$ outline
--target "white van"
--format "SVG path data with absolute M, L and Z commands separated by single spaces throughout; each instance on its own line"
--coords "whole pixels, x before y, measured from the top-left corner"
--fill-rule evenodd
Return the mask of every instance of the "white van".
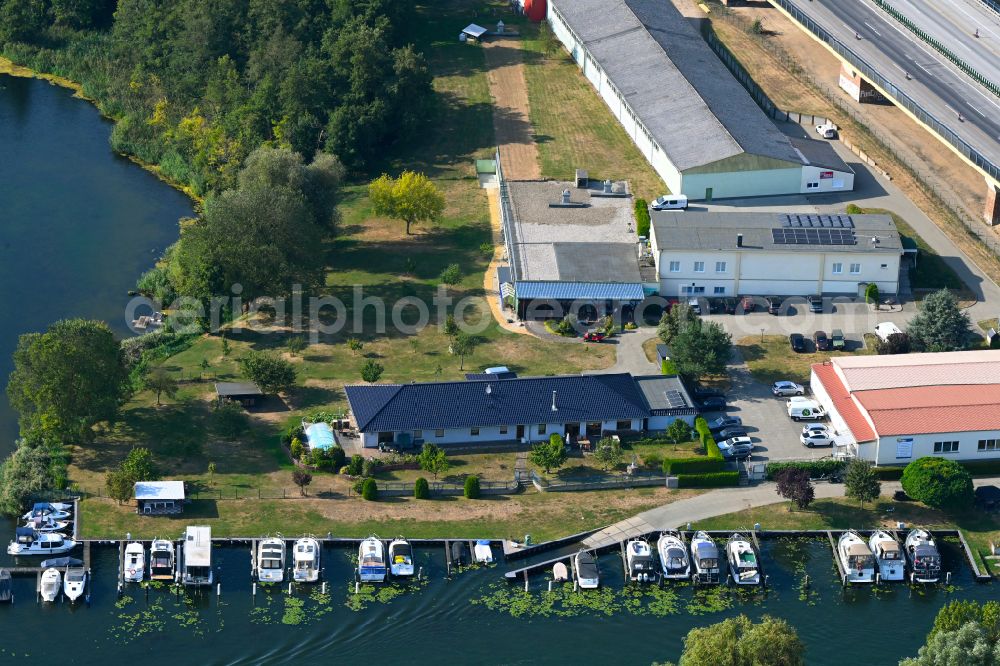
M 889 336 L 895 334 L 901 334 L 902 332 L 897 325 L 892 322 L 883 322 L 877 325 L 876 325 L 874 330 L 877 337 L 883 342 L 887 342 Z
M 686 210 L 688 207 L 688 196 L 681 194 L 676 195 L 668 195 L 660 196 L 651 203 L 652 210 L 677 210 L 675 209 Z
M 827 415 L 822 406 L 814 400 L 801 397 L 797 397 L 786 402 L 787 410 L 789 416 L 793 421 L 806 420 L 813 420 L 823 418 Z

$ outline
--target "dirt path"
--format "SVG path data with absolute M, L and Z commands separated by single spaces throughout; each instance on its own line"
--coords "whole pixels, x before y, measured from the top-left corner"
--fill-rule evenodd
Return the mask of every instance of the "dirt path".
M 488 303 L 494 319 L 505 330 L 516 333 L 527 334 L 528 330 L 520 323 L 508 321 L 508 313 L 501 311 L 496 288 L 496 271 L 498 264 L 502 262 L 504 250 L 502 240 L 501 224 L 499 212 L 499 194 L 496 188 L 487 189 L 491 226 L 492 240 L 495 248 L 493 257 L 484 275 L 484 296 Z
M 489 68 L 488 78 L 491 94 L 494 100 L 493 120 L 496 140 L 500 148 L 501 158 L 506 177 L 512 180 L 536 180 L 541 178 L 540 160 L 529 116 L 529 103 L 522 54 L 519 42 L 512 38 L 492 38 L 484 42 L 486 64 Z

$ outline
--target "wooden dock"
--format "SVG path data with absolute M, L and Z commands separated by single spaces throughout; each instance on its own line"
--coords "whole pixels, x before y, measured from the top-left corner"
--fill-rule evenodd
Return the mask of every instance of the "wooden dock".
M 825 533 L 829 541 L 831 548 L 833 559 L 838 571 L 843 586 L 847 586 L 848 575 L 844 568 L 841 560 L 837 551 L 837 545 L 832 531 L 828 530 Z

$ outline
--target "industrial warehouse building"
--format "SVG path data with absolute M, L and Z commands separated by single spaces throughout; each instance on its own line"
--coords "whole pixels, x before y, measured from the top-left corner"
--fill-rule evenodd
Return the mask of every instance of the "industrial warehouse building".
M 830 215 L 730 212 L 653 211 L 650 242 L 663 296 L 720 297 L 731 296 L 806 296 L 816 294 L 862 296 L 868 283 L 876 283 L 881 294 L 897 294 L 903 249 L 898 231 L 889 215 Z
M 574 443 L 581 439 L 595 441 L 607 433 L 662 431 L 678 418 L 692 424 L 698 412 L 681 381 L 675 376 L 632 377 L 629 373 L 496 379 L 404 384 L 370 384 L 345 387 L 352 420 L 360 435 L 364 447 L 404 443 L 420 447 L 425 441 L 439 445 L 502 444 L 516 445 L 548 440 L 552 434 L 560 434 Z
M 789 138 L 776 127 L 724 65 L 690 23 L 669 0 L 549 0 L 548 21 L 557 36 L 647 160 L 673 193 L 682 193 L 693 199 L 705 199 L 853 190 L 853 173 L 827 143 Z
M 880 465 L 904 465 L 923 456 L 938 456 L 958 460 L 980 460 L 1000 457 L 1000 351 L 980 350 L 960 352 L 834 357 L 828 363 L 812 365 L 811 390 L 829 413 L 832 425 L 844 441 L 848 453 Z

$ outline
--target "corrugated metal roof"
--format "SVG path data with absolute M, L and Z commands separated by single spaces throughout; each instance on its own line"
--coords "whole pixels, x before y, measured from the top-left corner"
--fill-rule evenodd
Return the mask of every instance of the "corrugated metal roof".
M 233 382 L 216 382 L 215 388 L 218 395 L 223 396 L 261 395 L 263 395 L 259 387 L 254 383 L 247 382 L 243 383 Z
M 516 291 L 518 299 L 575 300 L 630 300 L 641 301 L 644 297 L 644 291 L 641 283 L 595 283 L 534 281 L 528 282 L 516 282 Z
M 745 152 L 788 162 L 791 168 L 802 163 L 787 137 L 778 130 L 719 59 L 690 23 L 669 0 L 550 0 L 550 4 L 577 35 L 674 165 L 682 171 L 710 164 Z
M 351 385 L 344 389 L 359 429 L 364 432 L 379 432 L 481 427 L 504 425 L 577 422 L 644 418 L 650 415 L 641 391 L 631 375 L 622 374 L 583 375 L 508 379 L 489 382 L 468 381 L 391 385 Z M 556 409 L 552 409 L 554 390 Z
M 875 426 L 876 432 L 881 436 L 1000 430 L 1000 385 L 949 386 L 946 390 L 936 386 L 911 387 L 854 392 L 854 397 L 868 413 Z
M 940 386 L 996 384 L 1000 379 L 1000 350 L 977 350 L 961 352 L 926 353 L 898 355 L 881 355 L 850 357 L 838 357 L 831 360 L 832 364 L 837 367 L 848 389 L 854 392 L 920 386 Z
M 182 500 L 185 498 L 184 481 L 141 481 L 134 484 L 134 492 L 136 500 Z

